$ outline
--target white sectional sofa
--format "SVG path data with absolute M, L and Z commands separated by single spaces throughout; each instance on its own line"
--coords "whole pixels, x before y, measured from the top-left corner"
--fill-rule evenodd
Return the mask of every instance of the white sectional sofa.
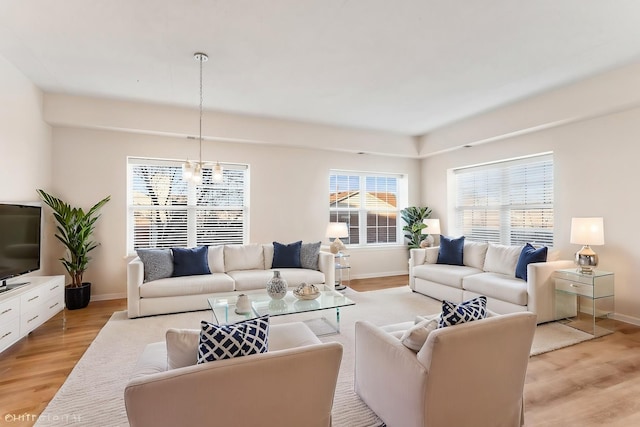
M 555 320 L 555 289 L 551 276 L 554 270 L 573 267 L 574 263 L 568 260 L 558 260 L 527 264 L 527 281 L 515 277 L 515 269 L 522 246 L 507 247 L 485 243 L 465 241 L 463 252 L 463 265 L 437 264 L 439 247 L 432 247 L 421 249 L 411 249 L 409 265 L 410 279 L 410 287 L 414 291 L 439 300 L 447 300 L 457 303 L 483 295 L 487 297 L 487 309 L 502 314 L 523 311 L 534 312 L 537 316 L 537 324 Z M 554 255 L 550 253 L 548 259 L 553 259 Z
M 207 299 L 219 293 L 244 293 L 265 288 L 267 282 L 273 275 L 273 270 L 278 270 L 291 288 L 305 282 L 315 284 L 327 283 L 332 285 L 335 281 L 335 267 L 333 254 L 321 251 L 318 255 L 318 270 L 303 268 L 272 268 L 274 249 L 273 244 L 250 244 L 246 245 L 229 245 L 211 246 L 208 250 L 208 264 L 211 274 L 164 278 L 145 282 L 144 264 L 138 256 L 127 265 L 127 283 L 128 317 L 133 318 L 144 316 L 208 309 Z

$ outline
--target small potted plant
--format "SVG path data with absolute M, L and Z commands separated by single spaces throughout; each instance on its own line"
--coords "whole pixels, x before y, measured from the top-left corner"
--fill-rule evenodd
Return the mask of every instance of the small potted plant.
M 432 209 L 425 207 L 407 207 L 401 211 L 401 216 L 406 224 L 402 230 L 406 232 L 405 236 L 408 240 L 408 245 L 409 249 L 414 248 L 419 248 L 422 241 L 428 236 L 422 233 L 422 231 L 427 226 L 422 222 L 431 215 Z
M 71 279 L 71 283 L 65 286 L 65 306 L 70 310 L 85 308 L 89 304 L 91 293 L 91 283 L 83 281 L 83 275 L 86 270 L 91 259 L 88 254 L 99 245 L 92 238 L 92 234 L 95 228 L 95 223 L 100 216 L 97 211 L 111 199 L 109 195 L 97 203 L 86 212 L 80 208 L 72 207 L 67 203 L 39 189 L 37 191 L 44 203 L 53 209 L 53 213 L 57 223 L 57 232 L 55 236 L 67 249 L 66 257 L 60 259 Z

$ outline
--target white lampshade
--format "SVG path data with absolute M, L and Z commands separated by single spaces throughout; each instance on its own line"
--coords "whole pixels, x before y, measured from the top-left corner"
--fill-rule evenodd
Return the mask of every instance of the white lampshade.
M 349 235 L 348 231 L 347 224 L 343 222 L 330 222 L 327 227 L 326 232 L 326 237 L 331 238 L 335 238 L 348 237 Z
M 427 227 L 423 229 L 421 233 L 424 234 L 432 234 L 439 235 L 441 234 L 440 223 L 439 219 L 427 219 L 423 220 L 423 222 Z
M 603 217 L 592 217 L 590 218 L 572 218 L 571 229 L 570 243 L 584 245 L 604 245 Z

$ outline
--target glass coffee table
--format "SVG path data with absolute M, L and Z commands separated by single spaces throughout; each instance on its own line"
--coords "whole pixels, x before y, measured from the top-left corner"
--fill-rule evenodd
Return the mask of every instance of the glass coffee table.
M 277 316 L 329 310 L 335 310 L 335 322 L 324 317 L 305 321 L 317 335 L 326 335 L 340 333 L 340 308 L 355 305 L 353 301 L 326 285 L 317 285 L 320 290 L 320 296 L 312 300 L 304 300 L 296 298 L 290 289 L 284 298 L 279 300 L 272 299 L 266 292 L 266 290 L 250 291 L 245 292 L 251 303 L 251 312 L 239 314 L 235 311 L 238 294 L 223 294 L 207 299 L 213 312 L 214 320 L 217 324 L 226 324 L 254 318 L 266 315 Z

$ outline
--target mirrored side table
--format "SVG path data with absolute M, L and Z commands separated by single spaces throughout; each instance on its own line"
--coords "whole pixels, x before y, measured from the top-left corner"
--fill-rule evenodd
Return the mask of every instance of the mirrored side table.
M 553 276 L 555 284 L 555 299 L 556 319 L 561 319 L 567 325 L 596 336 L 602 336 L 613 332 L 607 321 L 610 314 L 614 312 L 614 273 L 595 269 L 592 274 L 584 274 L 576 269 L 562 269 L 554 272 Z

